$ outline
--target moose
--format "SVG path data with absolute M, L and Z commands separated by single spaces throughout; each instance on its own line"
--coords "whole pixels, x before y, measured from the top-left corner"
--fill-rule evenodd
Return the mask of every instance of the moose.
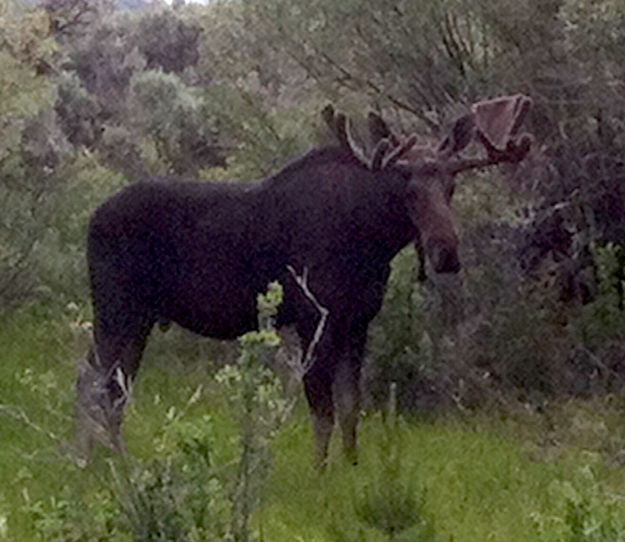
M 474 103 L 469 114 L 457 120 L 437 147 L 419 146 L 415 135 L 404 139 L 392 131 L 378 114 L 368 116 L 374 146 L 368 156 L 355 142 L 346 116 L 329 107 L 323 113 L 338 142 L 311 150 L 275 174 L 257 182 L 201 182 L 160 177 L 130 184 L 102 204 L 92 215 L 88 231 L 87 257 L 94 312 L 94 340 L 86 359 L 79 366 L 77 385 L 78 446 L 87 456 L 93 440 L 106 440 L 111 447 L 123 448 L 120 428 L 129 385 L 136 376 L 147 339 L 155 323 L 172 321 L 201 335 L 230 340 L 257 327 L 256 299 L 270 281 L 279 280 L 285 291 L 276 326 L 294 325 L 304 353 L 314 346 L 313 358 L 302 378 L 315 434 L 317 464 L 325 464 L 336 413 L 341 430 L 345 456 L 355 461 L 360 398 L 359 383 L 369 324 L 381 307 L 393 256 L 412 241 L 428 261 L 433 273 L 458 273 L 460 266 L 457 235 L 451 205 L 456 175 L 469 169 L 521 161 L 531 148 L 531 135 L 518 133 L 532 100 L 520 94 Z M 474 140 L 486 150 L 486 156 L 465 157 L 460 154 Z M 317 334 L 321 305 L 327 316 L 322 334 Z

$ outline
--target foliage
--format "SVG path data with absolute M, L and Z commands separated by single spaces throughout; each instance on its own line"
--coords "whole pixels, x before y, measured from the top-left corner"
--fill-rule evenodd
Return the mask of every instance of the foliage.
M 380 110 L 404 130 L 431 137 L 472 100 L 503 93 L 526 92 L 535 100 L 528 126 L 538 140 L 531 158 L 514 170 L 468 178 L 458 192 L 464 272 L 455 285 L 416 284 L 412 248 L 395 259 L 383 310 L 371 330 L 368 389 L 376 407 L 385 403 L 391 383 L 397 383 L 399 408 L 407 412 L 452 405 L 464 413 L 495 404 L 514 409 L 518 398 L 549 427 L 558 398 L 622 392 L 625 351 L 623 292 L 623 155 L 625 140 L 623 5 L 617 0 L 484 1 L 480 0 L 364 1 L 238 0 L 172 8 L 155 2 L 144 11 L 116 12 L 111 1 L 46 0 L 41 10 L 13 0 L 0 4 L 0 305 L 3 311 L 37 295 L 65 307 L 70 300 L 87 305 L 84 234 L 91 210 L 129 179 L 159 173 L 197 174 L 201 178 L 255 178 L 278 169 L 289 158 L 321 140 L 319 110 L 330 99 L 361 124 L 368 108 Z M 52 448 L 69 423 L 71 357 L 81 356 L 77 328 L 89 319 L 82 311 L 74 336 L 50 324 L 79 318 L 73 311 L 49 313 L 39 308 L 28 326 L 19 311 L 3 317 L 1 384 L 6 401 L 1 471 L 7 478 L 0 495 L 0 538 L 20 529 L 42 540 L 128 540 L 134 530 L 141 537 L 250 538 L 262 523 L 286 540 L 300 537 L 369 540 L 418 538 L 419 526 L 396 533 L 413 518 L 434 517 L 438 534 L 462 540 L 617 540 L 623 527 L 621 505 L 606 483 L 617 471 L 575 476 L 573 482 L 543 483 L 554 476 L 550 465 L 523 463 L 505 443 L 461 431 L 403 424 L 397 431 L 411 440 L 405 446 L 367 420 L 363 426 L 379 437 L 380 449 L 371 450 L 363 436 L 363 456 L 376 458 L 356 474 L 338 467 L 332 484 L 305 469 L 309 436 L 297 426 L 284 436 L 275 432 L 290 410 L 274 380 L 258 360 L 272 354 L 277 340 L 271 329 L 244 338 L 238 364 L 219 373 L 241 435 L 215 436 L 215 418 L 197 417 L 180 396 L 197 389 L 198 352 L 213 354 L 218 346 L 189 347 L 181 332 L 160 337 L 153 350 L 159 366 L 147 369 L 147 393 L 131 410 L 129 423 L 147 459 L 103 465 L 94 484 L 59 462 Z M 574 429 L 583 422 L 594 427 L 586 437 L 568 435 L 567 446 L 597 447 L 597 434 L 611 433 L 608 455 L 617 463 L 622 454 L 622 433 L 605 425 L 614 415 L 608 404 L 587 421 L 575 411 L 567 418 Z M 597 297 L 586 305 L 560 299 L 558 284 L 567 265 L 578 276 L 588 253 L 597 283 Z M 548 245 L 546 258 L 529 267 L 548 218 L 556 216 L 569 246 L 565 254 Z M 560 440 L 563 422 L 538 441 Z M 522 522 L 536 506 L 535 532 Z M 226 461 L 219 446 L 236 448 Z M 95 520 L 87 523 L 79 513 L 87 508 Z M 421 497 L 418 481 L 428 487 L 427 500 Z M 492 475 L 498 463 L 510 470 Z
M 204 448 L 198 455 L 199 448 L 182 447 L 183 457 L 149 461 L 144 464 L 130 460 L 120 466 L 111 461 L 111 489 L 115 504 L 124 518 L 125 529 L 133 534 L 133 540 L 146 542 L 156 540 L 184 540 L 195 541 L 211 539 L 228 540 L 228 523 L 231 512 L 231 506 L 221 482 L 216 475 L 210 456 Z
M 378 415 L 366 415 L 362 421 L 360 460 L 357 468 L 340 460 L 340 448 L 333 449 L 326 473 L 312 468 L 310 451 L 313 440 L 304 408 L 271 437 L 272 469 L 262 485 L 262 497 L 250 523 L 267 540 L 331 540 L 383 542 L 388 536 L 359 517 L 355 504 L 365 498 L 364 486 L 372 497 L 392 486 L 402 487 L 420 503 L 421 488 L 427 488 L 420 517 L 431 519 L 440 540 L 518 542 L 562 539 L 559 518 L 565 518 L 566 502 L 558 484 L 570 482 L 577 491 L 611 514 L 613 525 L 619 525 L 618 498 L 624 479 L 623 468 L 616 464 L 623 458 L 623 401 L 570 401 L 554 415 L 555 405 L 540 412 L 520 405 L 499 418 L 493 412 L 436 419 L 436 423 L 399 423 L 390 431 Z M 198 540 L 225 539 L 231 523 L 232 499 L 240 453 L 239 428 L 227 403 L 229 393 L 198 368 L 205 361 L 201 355 L 193 354 L 193 362 L 166 358 L 156 349 L 145 368 L 129 409 L 125 428 L 130 458 L 112 457 L 101 449 L 87 469 L 80 469 L 58 451 L 58 439 L 71 434 L 73 393 L 68 383 L 75 377 L 75 359 L 83 354 L 86 340 L 75 341 L 70 323 L 81 322 L 87 315 L 83 308 L 69 307 L 64 313 L 39 304 L 1 316 L 0 347 L 5 361 L 0 367 L 0 387 L 4 405 L 20 406 L 32 424 L 1 409 L 0 437 L 5 444 L 0 451 L 0 514 L 8 540 L 108 540 L 128 542 L 134 537 L 116 494 L 110 459 L 123 482 L 150 494 L 155 509 L 190 498 L 186 506 L 177 506 L 171 529 L 182 516 L 189 533 L 202 516 L 209 521 Z M 385 458 L 400 458 L 399 476 L 386 486 L 381 471 Z M 578 467 L 590 466 L 594 479 L 586 486 Z M 396 536 L 396 540 L 412 540 L 413 527 Z M 599 459 L 611 441 L 610 464 Z M 582 451 L 590 449 L 599 452 L 588 456 Z
M 0 200 L 2 204 L 2 218 L 0 222 L 0 300 L 3 306 L 19 301 L 31 290 L 36 280 L 29 268 L 30 256 L 37 239 L 41 234 L 45 217 L 51 210 L 44 207 L 50 190 L 54 183 L 51 167 L 55 165 L 59 142 L 50 118 L 46 113 L 53 98 L 53 84 L 38 73 L 37 66 L 52 54 L 53 47 L 45 35 L 45 20 L 37 13 L 21 18 L 9 10 L 0 13 L 0 124 L 2 128 L 0 138 Z
M 51 28 L 55 35 L 62 40 L 70 40 L 79 37 L 84 37 L 89 31 L 98 19 L 110 11 L 113 7 L 113 0 L 44 0 L 42 4 L 49 16 Z
M 567 45 L 572 48 L 572 52 L 586 61 L 595 62 L 599 60 L 608 64 L 611 69 L 618 70 L 618 59 L 622 50 L 625 46 L 624 38 L 620 29 L 625 19 L 625 10 L 620 2 L 613 0 L 589 3 L 578 0 L 568 0 L 563 2 L 560 15 L 565 22 Z
M 146 59 L 148 69 L 155 69 L 160 68 L 166 72 L 181 73 L 187 68 L 195 65 L 198 61 L 198 41 L 200 30 L 199 26 L 183 21 L 173 10 L 164 10 L 160 12 L 150 13 L 139 21 L 137 33 L 137 45 L 140 51 Z
M 238 459 L 233 462 L 222 463 L 214 458 L 212 441 L 214 434 L 212 419 L 209 415 L 194 423 L 187 421 L 189 411 L 202 397 L 202 385 L 196 389 L 182 409 L 170 408 L 155 447 L 162 456 L 143 461 L 131 457 L 108 461 L 110 472 L 105 481 L 112 504 L 112 512 L 107 516 L 113 532 L 131 532 L 134 540 L 255 540 L 251 525 L 253 514 L 260 501 L 263 486 L 271 467 L 270 440 L 291 409 L 281 395 L 280 383 L 265 365 L 279 344 L 279 338 L 270 323 L 282 299 L 282 288 L 277 284 L 271 284 L 267 294 L 259 297 L 259 318 L 262 323 L 260 331 L 247 334 L 241 338 L 241 352 L 236 366 L 226 366 L 216 376 L 216 381 L 223 387 L 240 428 Z M 60 515 L 58 522 L 66 530 L 72 528 L 84 533 L 72 517 L 53 511 L 40 513 L 44 519 Z
M 225 367 L 216 376 L 217 381 L 226 387 L 229 393 L 230 402 L 240 426 L 240 455 L 232 498 L 234 511 L 232 529 L 235 541 L 247 541 L 255 538 L 250 531 L 250 522 L 253 511 L 260 501 L 263 483 L 267 478 L 271 465 L 270 440 L 288 412 L 288 405 L 283 397 L 280 382 L 276 376 L 269 368 L 269 357 L 274 355 L 280 343 L 280 339 L 272 325 L 272 321 L 282 300 L 283 293 L 280 283 L 271 283 L 266 294 L 258 295 L 258 304 L 259 331 L 250 332 L 240 337 L 241 353 L 235 366 Z
M 92 541 L 97 542 L 116 541 L 121 542 L 127 540 L 114 525 L 117 514 L 110 495 L 104 492 L 95 495 L 90 505 L 95 513 L 90 517 L 86 517 L 80 503 L 69 493 L 69 488 L 65 487 L 62 497 L 52 497 L 25 504 L 22 510 L 32 523 L 39 539 L 51 542 L 85 542 Z
M 558 510 L 553 516 L 547 516 L 536 513 L 533 518 L 541 541 L 576 542 L 620 542 L 625 540 L 625 507 L 618 495 L 607 493 L 598 480 L 596 471 L 602 467 L 601 459 L 594 454 L 588 453 L 580 463 L 574 476 L 569 480 L 555 480 L 550 484 L 549 491 L 551 497 L 557 504 Z
M 167 169 L 177 173 L 193 173 L 199 168 L 225 165 L 217 143 L 217 130 L 206 108 L 197 92 L 184 84 L 182 80 L 173 73 L 147 70 L 136 75 L 131 82 L 131 104 L 134 114 L 135 132 L 143 138 L 154 141 L 159 156 L 166 165 Z
M 489 2 L 461 0 L 438 2 L 233 1 L 201 6 L 152 6 L 146 11 L 118 16 L 105 3 L 48 1 L 44 10 L 17 10 L 7 1 L 0 8 L 0 298 L 3 309 L 35 294 L 86 308 L 84 234 L 89 214 L 105 197 L 130 179 L 155 172 L 196 174 L 203 178 L 254 178 L 273 171 L 320 139 L 318 111 L 329 98 L 358 121 L 368 108 L 380 109 L 406 131 L 441 128 L 442 120 L 475 98 L 517 91 L 529 92 L 536 103 L 529 121 L 541 152 L 513 174 L 505 170 L 490 184 L 483 175 L 467 181 L 460 201 L 464 273 L 460 286 L 445 293 L 431 281 L 416 285 L 412 248 L 395 260 L 384 308 L 371 330 L 369 390 L 377 407 L 385 402 L 391 382 L 397 383 L 399 408 L 408 412 L 454 404 L 470 425 L 438 418 L 435 424 L 383 423 L 369 415 L 362 422 L 361 463 L 355 470 L 332 457 L 325 475 L 309 468 L 311 436 L 303 412 L 284 428 L 291 407 L 260 359 L 271 355 L 278 341 L 271 328 L 244 338 L 237 365 L 220 371 L 216 390 L 206 383 L 205 356 L 218 350 L 204 342 L 194 348 L 180 332 L 159 337 L 127 421 L 132 458 L 107 460 L 104 451 L 85 472 L 58 456 L 58 441 L 71 430 L 73 359 L 83 355 L 88 309 L 42 310 L 41 305 L 4 315 L 0 336 L 2 387 L 0 537 L 19 540 L 263 539 L 350 540 L 476 540 L 596 542 L 619 539 L 623 533 L 622 484 L 622 405 L 597 399 L 570 400 L 557 418 L 558 398 L 621 391 L 624 355 L 623 312 L 619 308 L 622 268 L 621 160 L 624 142 L 622 6 L 618 1 Z M 596 300 L 585 306 L 563 304 L 556 291 L 557 266 L 549 259 L 524 277 L 518 250 L 534 219 L 558 207 L 577 248 L 588 240 L 599 281 Z M 507 406 L 499 421 L 491 410 L 476 421 L 470 410 L 495 403 Z M 531 422 L 504 430 L 515 439 L 498 435 L 516 409 Z M 574 452 L 590 448 L 608 456 L 614 466 L 605 466 L 599 458 Z M 509 198 L 501 183 L 511 186 L 521 202 Z M 461 321 L 445 318 L 456 310 Z
M 95 98 L 85 89 L 77 75 L 73 73 L 64 72 L 59 76 L 57 91 L 57 100 L 55 106 L 55 110 L 58 116 L 59 122 L 69 142 L 77 146 L 83 146 L 92 149 L 100 136 L 98 124 L 99 106 Z
M 373 2 L 365 4 L 361 2 L 320 2 L 305 4 L 295 0 L 288 2 L 251 2 L 244 4 L 244 15 L 247 27 L 254 29 L 256 43 L 265 45 L 263 50 L 271 50 L 282 44 L 291 61 L 330 92 L 357 91 L 376 101 L 384 100 L 416 115 L 422 115 L 423 110 L 448 105 L 471 88 L 471 77 L 478 74 L 477 66 L 488 62 L 490 43 L 482 28 L 464 2 Z
M 394 260 L 382 310 L 371 327 L 369 349 L 371 360 L 365 375 L 367 392 L 371 395 L 374 405 L 379 407 L 387 403 L 387 393 L 393 383 L 398 387 L 398 406 L 403 412 L 417 407 L 416 401 L 423 398 L 417 397 L 415 391 L 420 380 L 433 370 L 436 362 L 428 345 L 430 339 L 427 331 L 424 327 L 423 311 L 425 307 L 425 300 L 423 296 L 423 287 L 414 281 L 414 272 L 417 256 L 415 250 L 411 247 L 406 249 Z

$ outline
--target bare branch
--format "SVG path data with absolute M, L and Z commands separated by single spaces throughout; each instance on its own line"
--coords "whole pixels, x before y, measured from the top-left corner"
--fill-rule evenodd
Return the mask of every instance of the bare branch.
M 302 377 L 306 375 L 313 365 L 315 361 L 314 352 L 323 335 L 329 313 L 328 309 L 321 305 L 315 296 L 308 287 L 308 268 L 304 267 L 303 273 L 300 277 L 291 265 L 287 265 L 287 269 L 308 300 L 312 303 L 320 315 L 320 319 L 318 323 L 312 339 L 303 357 L 301 367 L 302 373 Z

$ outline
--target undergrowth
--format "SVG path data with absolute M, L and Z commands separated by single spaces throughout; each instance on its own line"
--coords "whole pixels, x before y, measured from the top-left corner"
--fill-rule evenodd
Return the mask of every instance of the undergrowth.
M 313 468 L 313 440 L 304 404 L 291 409 L 272 376 L 249 356 L 252 347 L 275 348 L 273 335 L 268 342 L 258 336 L 242 348 L 239 362 L 212 379 L 198 359 L 190 364 L 149 354 L 130 403 L 124 430 L 130 453 L 121 457 L 99 448 L 87 469 L 81 469 L 64 454 L 63 442 L 72 436 L 75 364 L 85 344 L 71 323 L 76 321 L 76 309 L 59 311 L 36 307 L 3 317 L 0 329 L 0 393 L 2 397 L 0 422 L 0 541 L 246 540 L 367 541 L 404 540 L 472 542 L 476 540 L 551 542 L 619 542 L 625 529 L 622 403 L 613 397 L 545 404 L 546 412 L 511 406 L 506 415 L 491 412 L 442 417 L 427 422 L 367 414 L 361 423 L 359 465 L 346 465 L 334 438 L 326 472 Z

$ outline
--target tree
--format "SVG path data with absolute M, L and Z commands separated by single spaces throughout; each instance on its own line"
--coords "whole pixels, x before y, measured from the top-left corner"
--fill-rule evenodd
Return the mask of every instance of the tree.
M 71 41 L 77 38 L 83 37 L 88 34 L 96 22 L 104 15 L 111 12 L 115 4 L 115 0 L 43 0 L 42 5 L 49 15 L 50 21 L 50 26 L 53 33 L 59 41 Z
M 33 248 L 45 228 L 41 218 L 46 214 L 45 202 L 49 185 L 52 181 L 52 170 L 58 159 L 59 141 L 49 115 L 53 99 L 54 86 L 50 79 L 40 73 L 39 64 L 49 62 L 55 49 L 47 34 L 47 21 L 40 11 L 30 12 L 23 16 L 16 11 L 8 10 L 0 14 L 0 217 L 0 303 L 4 306 L 19 300 L 30 291 L 34 275 L 29 265 Z
M 155 69 L 160 68 L 166 72 L 182 73 L 185 69 L 196 65 L 199 57 L 198 44 L 200 29 L 197 25 L 187 23 L 180 18 L 174 10 L 162 10 L 154 13 L 149 13 L 140 19 L 136 33 L 136 43 L 139 50 L 147 60 L 147 69 Z

